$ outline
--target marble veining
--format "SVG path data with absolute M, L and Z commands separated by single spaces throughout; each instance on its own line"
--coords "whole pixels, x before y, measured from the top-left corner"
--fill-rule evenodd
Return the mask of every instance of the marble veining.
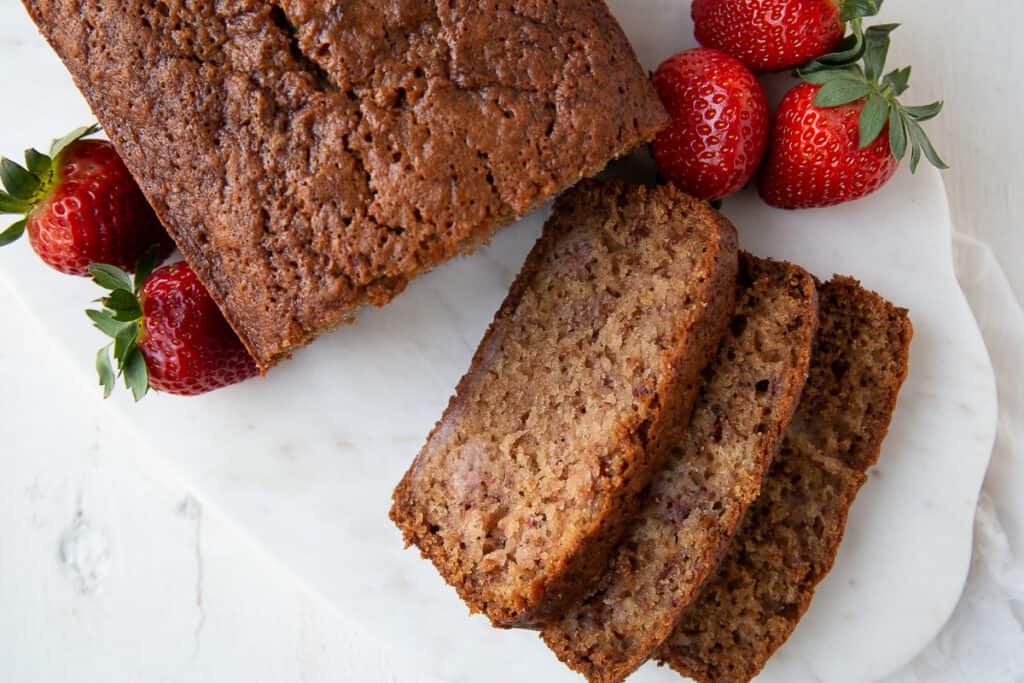
M 113 550 L 109 536 L 102 530 L 95 526 L 82 510 L 80 493 L 79 502 L 70 525 L 62 532 L 59 543 L 58 560 L 66 575 L 80 595 L 91 596 L 101 591 L 110 574 L 113 560 Z
M 191 495 L 183 499 L 177 507 L 177 512 L 180 517 L 193 523 L 194 532 L 195 584 L 194 599 L 197 615 L 193 636 L 194 643 L 193 658 L 197 657 L 200 650 L 201 636 L 206 620 L 206 614 L 204 606 L 204 565 L 202 545 L 202 528 L 203 514 L 202 505 Z

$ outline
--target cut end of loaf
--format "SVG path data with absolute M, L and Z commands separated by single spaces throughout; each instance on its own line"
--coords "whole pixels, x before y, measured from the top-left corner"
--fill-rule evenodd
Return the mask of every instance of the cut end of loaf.
M 500 625 L 535 625 L 560 609 L 599 574 L 630 513 L 689 414 L 700 383 L 700 373 L 723 334 L 733 308 L 737 262 L 735 229 L 706 205 L 671 188 L 648 189 L 586 181 L 557 200 L 554 213 L 482 343 L 445 414 L 395 493 L 392 519 L 470 605 Z

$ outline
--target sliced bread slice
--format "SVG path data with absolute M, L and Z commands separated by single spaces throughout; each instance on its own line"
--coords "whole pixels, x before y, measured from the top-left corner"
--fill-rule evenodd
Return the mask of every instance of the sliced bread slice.
M 536 625 L 552 618 L 604 571 L 609 553 L 638 504 L 642 492 L 682 434 L 701 383 L 700 372 L 713 355 L 734 311 L 738 254 L 735 228 L 710 207 L 670 187 L 651 189 L 586 181 L 560 198 L 547 225 L 475 355 L 445 413 L 394 494 L 392 519 L 475 611 L 485 612 L 496 626 Z
M 798 266 L 741 255 L 737 307 L 727 334 L 705 376 L 706 380 L 687 432 L 653 482 L 645 504 L 613 554 L 610 569 L 597 586 L 559 620 L 542 631 L 543 639 L 561 660 L 593 682 L 621 681 L 641 665 L 672 632 L 675 624 L 729 544 L 748 506 L 758 497 L 764 475 L 781 442 L 782 434 L 795 409 L 807 375 L 817 318 L 817 294 L 813 278 Z
M 912 327 L 905 310 L 898 309 L 850 278 L 838 277 L 820 288 L 820 322 L 810 375 L 799 406 L 757 502 L 751 508 L 729 552 L 657 656 L 680 673 L 703 683 L 747 682 L 759 673 L 771 655 L 786 641 L 811 602 L 816 587 L 832 567 L 844 531 L 848 511 L 866 478 L 866 470 L 876 462 L 896 404 L 898 392 L 907 374 Z

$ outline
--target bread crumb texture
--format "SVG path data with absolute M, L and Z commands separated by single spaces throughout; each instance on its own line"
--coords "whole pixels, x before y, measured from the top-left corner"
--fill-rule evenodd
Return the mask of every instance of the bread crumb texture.
M 660 650 L 657 657 L 684 675 L 703 683 L 745 683 L 758 674 L 772 654 L 786 641 L 809 606 L 816 587 L 832 567 L 845 527 L 847 514 L 871 467 L 877 460 L 907 370 L 912 328 L 906 313 L 848 278 L 838 277 L 820 288 L 820 326 L 804 395 L 765 483 L 761 496 L 751 509 L 727 556 L 697 600 L 687 611 L 671 638 Z
M 553 215 L 476 354 L 446 412 L 396 492 L 392 518 L 472 607 L 501 625 L 533 625 L 548 620 L 605 568 L 608 554 L 670 446 L 680 438 L 701 381 L 700 371 L 713 354 L 733 312 L 737 266 L 736 230 L 706 205 L 670 188 L 649 189 L 584 182 L 559 199 Z
M 808 372 L 813 338 L 817 323 L 817 293 L 813 278 L 799 266 L 742 255 L 740 261 L 737 308 L 714 361 L 703 372 L 704 383 L 685 436 L 672 450 L 665 466 L 655 477 L 642 508 L 612 555 L 611 566 L 596 588 L 568 610 L 563 618 L 542 631 L 544 640 L 560 659 L 591 681 L 621 681 L 638 668 L 667 637 L 728 546 L 747 509 L 760 493 L 762 480 L 797 405 Z

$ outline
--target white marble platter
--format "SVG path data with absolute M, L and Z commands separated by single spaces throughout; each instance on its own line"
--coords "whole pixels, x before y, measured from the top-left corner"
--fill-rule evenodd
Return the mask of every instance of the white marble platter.
M 127 429 L 137 430 L 152 448 L 138 457 L 146 464 L 184 479 L 207 505 L 218 509 L 311 588 L 424 674 L 448 681 L 573 681 L 577 677 L 561 667 L 533 633 L 492 631 L 481 617 L 470 618 L 455 595 L 413 551 L 403 551 L 399 535 L 387 519 L 391 491 L 438 416 L 547 215 L 542 210 L 498 234 L 491 246 L 423 277 L 389 307 L 362 313 L 359 323 L 323 338 L 266 377 L 195 400 L 153 395 L 133 406 L 122 392 L 109 403 Z M 983 343 L 952 271 L 949 209 L 939 175 L 929 169 L 912 178 L 906 171 L 874 197 L 837 208 L 793 213 L 768 209 L 749 192 L 727 202 L 725 211 L 739 227 L 743 246 L 759 254 L 789 258 L 825 278 L 834 272 L 849 273 L 910 311 L 916 330 L 910 373 L 881 460 L 853 509 L 840 558 L 794 637 L 772 661 L 761 680 L 794 683 L 803 681 L 858 682 L 879 679 L 905 663 L 935 635 L 955 605 L 967 574 L 974 509 L 994 438 L 996 406 L 993 377 Z M 87 108 L 20 8 L 3 7 L 3 34 L 19 36 L 5 47 L 5 63 L 22 65 L 6 78 L 7 92 L 18 92 L 34 106 L 0 108 L 0 153 L 10 156 L 90 119 Z M 36 315 L 82 371 L 73 381 L 92 382 L 92 360 L 101 341 L 81 312 L 97 292 L 88 282 L 56 276 L 22 245 L 0 253 L 0 274 L 15 290 L 24 310 L 9 307 L 7 315 Z M 619 0 L 611 3 L 647 67 L 692 43 L 687 2 Z M 649 666 L 636 675 L 638 681 L 677 680 L 675 674 Z

